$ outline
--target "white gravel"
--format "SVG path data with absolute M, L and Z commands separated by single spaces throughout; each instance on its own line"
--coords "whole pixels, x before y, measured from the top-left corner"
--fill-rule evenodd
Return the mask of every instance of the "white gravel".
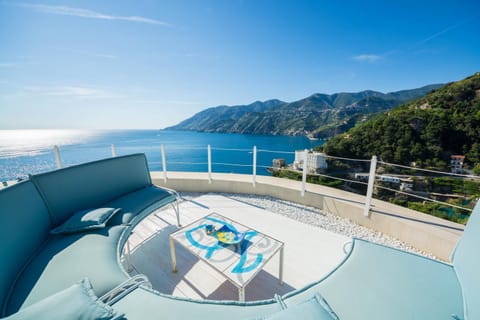
M 370 229 L 359 225 L 348 219 L 324 212 L 319 209 L 266 196 L 248 195 L 242 194 L 214 193 L 263 208 L 267 210 L 307 224 L 316 226 L 332 232 L 350 237 L 354 237 L 358 238 L 422 255 L 433 259 L 437 259 L 434 255 L 420 250 L 406 244 L 400 240 L 375 230 Z M 190 200 L 203 194 L 198 193 L 181 193 L 180 194 L 184 199 Z

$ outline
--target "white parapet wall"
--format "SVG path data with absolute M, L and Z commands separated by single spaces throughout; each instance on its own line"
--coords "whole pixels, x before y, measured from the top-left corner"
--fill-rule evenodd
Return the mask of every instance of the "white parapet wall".
M 359 224 L 392 236 L 418 249 L 428 252 L 445 261 L 450 261 L 450 255 L 463 231 L 464 226 L 386 202 L 377 200 L 372 201 L 371 215 L 367 217 L 363 214 L 365 197 L 360 195 L 324 186 L 312 184 L 307 184 L 305 195 L 301 197 L 301 182 L 285 179 L 266 176 L 257 176 L 254 186 L 251 175 L 214 173 L 210 182 L 208 173 L 186 172 L 168 172 L 168 178 L 165 183 L 163 172 L 151 172 L 152 179 L 154 184 L 185 192 L 197 192 L 201 193 L 218 192 L 263 195 L 314 207 L 339 216 L 347 218 Z

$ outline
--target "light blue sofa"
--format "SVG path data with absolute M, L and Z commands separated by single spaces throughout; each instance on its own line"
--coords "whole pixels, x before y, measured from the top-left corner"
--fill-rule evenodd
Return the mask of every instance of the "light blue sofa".
M 151 179 L 145 156 L 141 153 L 127 156 L 112 158 L 84 164 L 33 176 L 28 180 L 7 188 L 0 190 L 0 225 L 3 229 L 0 233 L 0 295 L 1 315 L 9 315 L 69 286 L 85 277 L 89 278 L 97 295 L 104 294 L 128 278 L 119 262 L 120 250 L 132 227 L 155 208 L 177 201 L 175 193 L 152 185 Z M 61 235 L 51 235 L 50 230 L 60 225 L 74 213 L 81 210 L 101 207 L 122 208 L 108 223 L 107 227 L 84 232 Z
M 132 228 L 156 207 L 175 201 L 175 194 L 152 185 L 144 155 L 132 155 L 123 157 L 108 159 L 34 176 L 29 180 L 0 191 L 0 224 L 3 230 L 0 234 L 0 300 L 3 316 L 13 314 L 85 277 L 91 279 L 96 295 L 101 296 L 128 278 L 119 261 L 120 252 Z M 118 313 L 124 314 L 126 319 L 295 319 L 328 319 L 313 317 L 307 303 L 320 292 L 340 319 L 451 319 L 480 319 L 480 258 L 476 251 L 480 244 L 480 204 L 477 204 L 461 239 L 453 255 L 453 264 L 446 264 L 420 256 L 360 240 L 354 239 L 349 253 L 341 264 L 326 277 L 306 287 L 276 299 L 242 303 L 183 299 L 159 293 L 145 287 L 139 287 L 117 301 L 113 306 Z M 68 235 L 50 235 L 49 231 L 60 224 L 76 211 L 99 206 L 122 208 L 121 212 L 113 217 L 104 229 Z M 285 306 L 297 313 L 281 317 Z
M 408 319 L 425 320 L 429 319 L 438 320 L 478 319 L 479 304 L 477 287 L 480 282 L 477 275 L 473 273 L 466 275 L 471 303 L 465 305 L 462 296 L 463 283 L 459 281 L 454 266 L 413 254 L 375 244 L 358 239 L 354 239 L 351 251 L 342 263 L 325 278 L 302 289 L 289 293 L 282 297 L 287 306 L 295 306 L 319 293 L 324 297 L 341 320 L 376 319 L 403 320 Z M 146 288 L 139 288 L 115 304 L 115 309 L 126 314 L 128 319 L 242 319 L 266 316 L 278 309 L 276 300 L 262 301 L 241 305 L 234 303 L 229 305 L 198 301 L 189 302 L 158 293 Z M 478 272 L 477 263 L 470 267 Z M 480 258 L 472 256 L 471 260 L 478 260 Z

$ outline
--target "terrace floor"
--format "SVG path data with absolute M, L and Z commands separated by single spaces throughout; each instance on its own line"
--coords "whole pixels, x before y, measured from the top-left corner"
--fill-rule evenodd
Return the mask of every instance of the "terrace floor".
M 266 210 L 225 196 L 215 195 L 203 195 L 180 203 L 180 218 L 183 226 L 211 213 L 215 212 L 277 239 L 285 243 L 284 252 L 284 285 L 278 283 L 279 254 L 275 255 L 246 287 L 245 292 L 246 301 L 269 299 L 276 293 L 281 294 L 300 288 L 325 276 L 341 262 L 345 256 L 342 248 L 349 238 Z M 173 274 L 172 269 L 168 235 L 177 230 L 175 214 L 170 205 L 167 209 L 157 211 L 141 222 L 134 230 L 129 239 L 133 269 L 131 275 L 139 273 L 145 274 L 150 280 L 155 290 L 176 296 L 200 299 L 229 300 L 238 300 L 238 289 L 211 267 L 177 244 L 176 251 L 178 272 Z

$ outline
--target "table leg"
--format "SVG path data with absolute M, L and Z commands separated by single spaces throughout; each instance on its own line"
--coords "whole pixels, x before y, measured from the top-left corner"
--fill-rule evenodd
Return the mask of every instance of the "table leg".
M 241 302 L 245 302 L 245 289 L 244 287 L 240 287 L 239 290 L 239 301 Z
M 282 286 L 283 284 L 283 273 L 284 255 L 284 247 L 283 244 L 280 250 L 279 257 L 279 282 Z
M 175 248 L 174 239 L 172 238 L 170 238 L 170 251 L 172 262 L 172 271 L 176 273 L 177 271 L 177 264 L 176 259 Z
M 131 251 L 129 239 L 127 239 L 126 246 L 127 251 L 126 254 L 127 268 L 127 272 L 131 272 L 133 269 L 132 263 L 131 260 Z

